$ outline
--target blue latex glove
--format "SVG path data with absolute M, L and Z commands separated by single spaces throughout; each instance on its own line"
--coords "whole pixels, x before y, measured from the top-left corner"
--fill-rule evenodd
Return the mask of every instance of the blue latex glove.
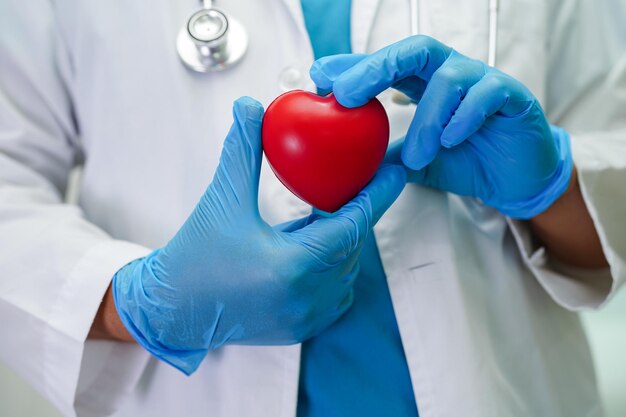
M 225 344 L 281 345 L 300 342 L 320 332 L 342 315 L 351 305 L 353 280 L 359 270 L 357 260 L 363 242 L 374 225 L 403 189 L 406 179 L 405 170 L 399 166 L 383 166 L 365 189 L 354 199 L 329 218 L 317 214 L 277 227 L 271 227 L 260 218 L 257 201 L 259 177 L 262 158 L 261 138 L 262 106 L 251 98 L 242 98 L 234 103 L 234 123 L 225 141 L 218 169 L 211 184 L 190 216 L 172 240 L 146 257 L 134 261 L 119 270 L 113 278 L 112 287 L 116 308 L 123 323 L 135 339 L 151 353 L 188 374 L 197 368 L 209 349 L 215 349 Z
M 311 77 L 320 88 L 332 89 L 338 101 L 346 107 L 359 107 L 388 87 L 398 88 L 418 103 L 414 118 L 407 133 L 401 155 L 403 163 L 413 171 L 408 180 L 457 194 L 478 197 L 486 204 L 513 218 L 529 219 L 547 209 L 567 189 L 573 168 L 568 132 L 549 124 L 538 101 L 522 83 L 498 70 L 462 55 L 434 39 L 424 36 L 413 36 L 370 55 L 338 55 L 318 59 L 311 68 Z

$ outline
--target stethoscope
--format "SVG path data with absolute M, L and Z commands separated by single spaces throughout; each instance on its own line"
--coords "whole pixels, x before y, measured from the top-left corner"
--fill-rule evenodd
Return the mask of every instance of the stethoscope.
M 180 29 L 177 39 L 177 51 L 183 63 L 192 70 L 202 73 L 220 71 L 233 66 L 243 58 L 247 49 L 248 39 L 246 31 L 242 24 L 219 9 L 212 7 L 212 0 L 201 0 L 202 8 L 191 15 L 184 26 Z
M 198 72 L 205 73 L 224 70 L 232 66 L 242 59 L 247 49 L 248 39 L 245 28 L 236 20 L 229 16 L 221 10 L 213 7 L 211 0 L 201 0 L 202 8 L 191 15 L 179 32 L 177 39 L 177 49 L 182 62 L 189 68 Z M 488 57 L 488 64 L 492 67 L 496 64 L 499 0 L 489 0 Z M 420 0 L 409 0 L 411 22 L 410 20 L 411 35 L 420 34 L 419 19 Z M 400 101 L 401 96 L 399 95 L 393 99 Z

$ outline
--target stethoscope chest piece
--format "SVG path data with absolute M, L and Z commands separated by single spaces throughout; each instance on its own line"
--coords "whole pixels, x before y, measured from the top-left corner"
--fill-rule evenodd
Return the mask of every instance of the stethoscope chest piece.
M 193 14 L 179 32 L 177 39 L 177 48 L 180 58 L 187 67 L 195 71 L 204 73 L 224 70 L 232 66 L 242 59 L 247 49 L 248 39 L 244 27 L 237 21 L 229 17 L 219 9 L 213 8 L 203 8 Z

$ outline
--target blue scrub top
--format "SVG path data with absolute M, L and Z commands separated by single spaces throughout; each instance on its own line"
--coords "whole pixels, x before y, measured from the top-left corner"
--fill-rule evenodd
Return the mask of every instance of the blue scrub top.
M 353 416 L 364 417 L 372 416 L 417 417 L 418 413 L 405 357 L 384 272 L 373 233 L 366 240 L 359 260 L 361 268 L 354 287 L 354 303 L 345 315 L 318 336 L 304 343 L 302 347 L 301 369 L 297 413 L 297 417 L 349 417 Z M 316 58 L 327 55 L 350 52 L 350 0 L 301 0 L 306 25 Z

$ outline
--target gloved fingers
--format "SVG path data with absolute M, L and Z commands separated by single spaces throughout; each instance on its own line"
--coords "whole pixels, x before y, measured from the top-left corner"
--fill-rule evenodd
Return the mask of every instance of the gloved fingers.
M 334 81 L 343 73 L 367 57 L 369 55 L 363 54 L 339 54 L 320 58 L 314 62 L 310 70 L 310 74 L 311 78 L 319 89 L 326 90 L 332 90 Z M 426 81 L 423 80 L 416 76 L 410 76 L 396 82 L 392 87 L 408 96 L 413 101 L 418 103 L 426 87 Z
M 336 55 L 326 56 L 315 61 L 312 65 L 309 72 L 311 78 L 319 89 L 331 90 L 334 82 L 338 76 L 368 56 L 365 54 L 338 54 Z
M 358 256 L 360 256 L 360 253 L 356 255 L 356 260 L 353 265 L 350 271 L 346 274 L 341 277 L 341 282 L 349 286 L 352 286 L 357 277 L 360 272 L 360 262 L 358 262 Z
M 325 324 L 322 330 L 333 324 L 337 320 L 347 312 L 352 305 L 354 300 L 354 290 L 352 286 L 346 287 L 346 291 L 342 292 L 337 300 L 335 305 L 325 312 L 326 320 L 324 320 Z M 319 334 L 319 331 L 315 331 L 313 336 Z
M 481 62 L 473 60 L 452 51 L 448 59 L 432 76 L 423 94 L 407 133 L 402 155 L 403 162 L 408 167 L 414 170 L 418 170 L 429 164 L 437 155 L 441 146 L 441 135 L 455 113 L 470 88 L 484 77 L 487 67 Z
M 289 233 L 303 228 L 312 223 L 318 216 L 311 214 L 304 217 L 297 219 L 278 224 L 273 227 L 275 231 Z
M 350 262 L 346 262 L 334 267 L 332 270 L 326 271 L 321 275 L 312 275 L 310 279 L 314 280 L 314 285 L 307 290 L 306 302 L 302 303 L 304 323 L 301 328 L 305 331 L 296 337 L 300 342 L 318 334 L 332 324 L 348 310 L 353 301 L 354 295 L 353 284 L 359 273 L 358 255 Z M 345 268 L 348 263 L 349 270 Z
M 403 165 L 401 157 L 401 151 L 404 144 L 405 137 L 396 140 L 390 143 L 387 149 L 383 162 L 385 164 Z
M 349 211 L 353 208 L 347 207 L 351 204 L 363 207 L 371 206 L 371 217 L 369 227 L 372 228 L 395 201 L 406 185 L 406 174 L 403 166 L 396 165 L 382 165 L 368 185 L 364 188 L 354 200 L 341 210 Z
M 403 40 L 386 47 L 366 57 L 335 78 L 333 86 L 333 91 L 339 103 L 346 107 L 357 107 L 365 104 L 374 97 L 399 81 L 408 77 L 415 76 L 427 81 L 431 78 L 432 74 L 443 64 L 451 52 L 451 48 L 432 38 L 422 35 L 418 35 Z
M 328 217 L 329 213 L 320 210 L 313 207 L 310 214 L 301 218 L 285 222 L 274 226 L 274 228 L 276 231 L 288 233 L 301 229 L 316 221 L 319 217 Z
M 403 167 L 395 165 L 387 165 L 380 168 L 368 185 L 352 200 L 336 212 L 328 217 L 320 217 L 311 224 L 292 233 L 291 237 L 308 251 L 316 261 L 321 262 L 329 267 L 345 260 L 359 249 L 370 231 L 383 214 L 394 202 L 404 187 L 406 180 L 406 175 Z
M 448 148 L 457 146 L 475 133 L 481 128 L 488 118 L 499 112 L 508 117 L 512 117 L 524 112 L 531 107 L 535 100 L 531 94 L 516 85 L 516 81 L 499 72 L 491 72 L 469 89 L 455 113 L 441 135 L 441 145 Z
M 300 333 L 295 339 L 297 342 L 301 343 L 320 334 L 334 323 L 347 312 L 353 303 L 354 297 L 354 292 L 352 288 L 349 288 L 346 293 L 334 307 L 328 308 L 316 314 L 316 320 L 307 326 L 305 331 Z
M 257 101 L 249 97 L 242 97 L 235 101 L 233 107 L 233 113 L 234 121 L 225 140 L 219 164 L 214 179 L 202 200 L 207 209 L 206 213 L 212 216 L 218 216 L 220 220 L 229 219 L 240 219 L 242 215 L 252 216 L 261 219 L 258 215 L 258 188 L 262 157 L 261 126 L 264 111 L 262 105 Z
M 347 295 L 346 295 L 338 305 L 336 309 L 337 314 L 338 312 L 338 317 L 340 317 L 352 306 L 354 299 L 354 290 L 351 288 Z
M 403 93 L 410 98 L 412 102 L 417 103 L 421 100 L 422 97 L 427 85 L 426 81 L 416 76 L 410 76 L 400 80 L 391 86 L 393 88 Z
M 391 143 L 387 151 L 384 159 L 384 163 L 399 165 L 404 166 L 401 156 L 405 138 L 404 137 Z M 413 183 L 431 185 L 426 183 L 426 175 L 427 171 L 430 171 L 430 167 L 419 170 L 415 170 L 405 167 L 407 178 L 407 183 Z

